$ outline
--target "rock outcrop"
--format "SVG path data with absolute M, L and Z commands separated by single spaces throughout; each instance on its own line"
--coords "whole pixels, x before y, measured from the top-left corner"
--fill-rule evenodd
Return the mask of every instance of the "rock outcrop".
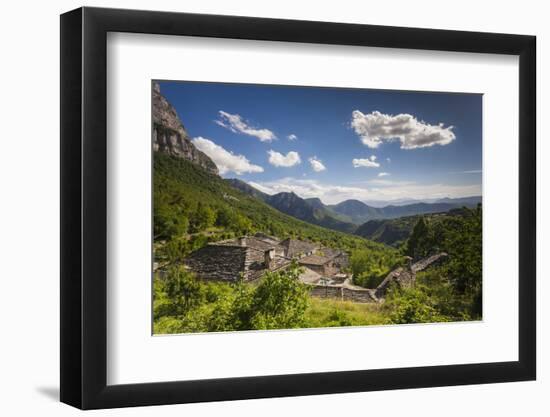
M 160 92 L 160 87 L 158 83 L 154 83 L 152 95 L 153 131 L 153 150 L 188 160 L 200 166 L 213 174 L 218 174 L 218 169 L 216 165 L 209 157 L 194 146 L 175 109 Z

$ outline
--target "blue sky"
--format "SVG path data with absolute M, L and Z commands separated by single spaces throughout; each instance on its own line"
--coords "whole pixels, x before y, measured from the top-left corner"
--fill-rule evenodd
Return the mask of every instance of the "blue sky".
M 482 146 L 482 95 L 473 94 L 407 92 L 399 91 L 190 82 L 160 82 L 161 92 L 174 107 L 196 146 L 211 157 L 218 166 L 223 177 L 241 179 L 270 194 L 282 191 L 292 191 L 304 198 L 318 197 L 328 205 L 350 198 L 366 201 L 397 201 L 407 199 L 425 200 L 446 197 L 481 195 Z

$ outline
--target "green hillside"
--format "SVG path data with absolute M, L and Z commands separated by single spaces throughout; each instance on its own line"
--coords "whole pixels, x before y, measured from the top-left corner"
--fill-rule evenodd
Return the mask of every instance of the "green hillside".
M 396 219 L 379 219 L 367 221 L 356 229 L 355 234 L 373 241 L 397 247 L 407 240 L 411 234 L 416 223 L 422 218 L 428 222 L 439 222 L 449 217 L 456 216 L 462 216 L 467 215 L 471 212 L 466 208 L 456 208 L 443 213 L 436 213 L 401 217 Z
M 360 237 L 331 230 L 304 222 L 282 213 L 257 198 L 245 194 L 232 186 L 221 178 L 188 161 L 157 152 L 154 156 L 154 224 L 155 258 L 159 261 L 172 261 L 180 259 L 208 242 L 261 231 L 280 238 L 293 237 L 319 242 L 326 246 L 347 250 L 362 249 L 389 255 L 394 254 L 394 250 L 385 246 Z

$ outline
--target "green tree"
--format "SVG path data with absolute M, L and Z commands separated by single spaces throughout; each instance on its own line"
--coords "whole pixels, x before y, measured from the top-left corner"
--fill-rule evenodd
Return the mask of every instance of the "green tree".
M 304 314 L 308 304 L 308 287 L 299 281 L 300 270 L 295 263 L 288 270 L 279 272 L 269 272 L 265 274 L 261 282 L 255 290 L 250 303 L 250 328 L 259 329 L 268 329 L 297 328 L 304 324 Z
M 205 229 L 214 225 L 216 218 L 216 213 L 213 209 L 199 201 L 196 211 L 194 215 L 193 224 L 195 231 L 201 231 Z
M 196 307 L 202 303 L 204 299 L 204 294 L 201 285 L 196 279 L 193 274 L 187 271 L 181 266 L 173 266 L 167 271 L 166 282 L 164 286 L 166 294 L 174 306 L 178 314 L 183 314 Z
M 410 237 L 409 237 L 406 248 L 406 254 L 414 259 L 418 259 L 427 255 L 427 253 L 429 250 L 429 230 L 422 216 L 418 221 L 414 227 Z

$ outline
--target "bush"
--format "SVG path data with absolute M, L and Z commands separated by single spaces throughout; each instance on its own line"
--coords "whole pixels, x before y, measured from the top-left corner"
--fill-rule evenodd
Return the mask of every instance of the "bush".
M 401 289 L 396 286 L 392 286 L 389 291 L 385 303 L 385 308 L 389 310 L 389 319 L 391 323 L 396 324 L 423 323 L 444 322 L 449 320 L 436 309 L 433 301 L 424 290 L 424 288 L 420 287 Z
M 354 284 L 367 288 L 375 288 L 380 284 L 390 271 L 398 266 L 401 262 L 401 258 L 392 252 L 375 251 L 362 249 L 358 249 L 353 251 L 350 258 L 350 268 L 353 275 L 353 280 Z
M 204 292 L 202 286 L 191 273 L 187 271 L 181 266 L 173 266 L 168 270 L 164 286 L 166 295 L 175 307 L 176 311 L 180 314 L 186 313 L 203 302 L 204 298 Z
M 251 302 L 250 309 L 251 313 L 250 322 L 250 327 L 256 329 L 270 329 L 291 328 L 302 327 L 304 320 L 304 314 L 307 307 L 308 291 L 308 287 L 299 281 L 300 269 L 294 264 L 289 270 L 281 272 L 267 272 L 261 282 L 254 292 Z

